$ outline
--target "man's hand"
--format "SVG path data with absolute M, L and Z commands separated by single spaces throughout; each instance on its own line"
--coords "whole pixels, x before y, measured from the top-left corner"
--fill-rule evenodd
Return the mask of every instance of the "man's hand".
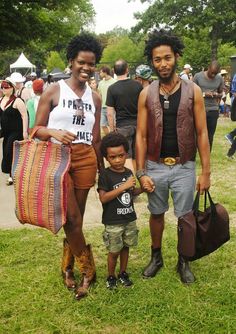
M 206 189 L 207 191 L 210 187 L 210 174 L 203 174 L 199 175 L 197 182 L 196 189 L 198 191 L 200 191 L 200 194 L 203 194 Z
M 145 192 L 151 193 L 155 190 L 155 186 L 152 180 L 149 176 L 145 175 L 141 177 L 140 176 L 139 182 L 142 188 Z

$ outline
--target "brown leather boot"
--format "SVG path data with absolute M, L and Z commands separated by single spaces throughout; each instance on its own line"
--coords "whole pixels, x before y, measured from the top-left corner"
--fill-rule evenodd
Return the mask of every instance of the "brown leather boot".
M 74 257 L 72 253 L 68 242 L 66 238 L 64 238 L 63 243 L 63 253 L 61 270 L 62 272 L 63 281 L 65 285 L 68 289 L 75 289 L 77 284 L 75 279 L 73 270 L 74 268 Z
M 85 249 L 82 251 L 80 256 L 78 258 L 76 255 L 75 259 L 81 274 L 83 276 L 79 286 L 76 290 L 75 293 L 75 297 L 78 301 L 82 298 L 87 296 L 89 288 L 94 281 L 95 283 L 96 277 L 96 272 L 94 260 L 92 251 L 90 245 L 87 245 Z

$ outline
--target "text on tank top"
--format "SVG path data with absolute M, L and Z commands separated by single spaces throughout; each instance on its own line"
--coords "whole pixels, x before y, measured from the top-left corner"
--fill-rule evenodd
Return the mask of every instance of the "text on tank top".
M 176 92 L 169 96 L 168 101 L 169 99 L 169 107 L 168 109 L 164 109 L 164 96 L 160 94 L 160 100 L 163 112 L 163 131 L 160 157 L 175 157 L 179 156 L 178 140 L 177 135 L 177 128 L 176 124 L 177 118 L 177 114 L 179 106 L 181 94 L 181 85 L 180 87 Z
M 86 84 L 86 89 L 82 97 L 78 97 L 75 93 L 67 84 L 64 80 L 60 80 L 59 83 L 60 90 L 60 94 L 59 101 L 57 106 L 53 108 L 49 115 L 49 119 L 47 127 L 52 129 L 65 130 L 69 131 L 78 136 L 72 143 L 84 143 L 90 145 L 92 144 L 92 132 L 95 121 L 95 106 L 93 101 L 92 92 L 91 88 Z M 53 138 L 51 138 L 52 141 L 59 143 Z

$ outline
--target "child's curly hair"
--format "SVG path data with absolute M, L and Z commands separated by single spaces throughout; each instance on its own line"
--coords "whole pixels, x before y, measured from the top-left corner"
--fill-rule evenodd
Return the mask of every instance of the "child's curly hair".
M 100 149 L 102 156 L 106 158 L 107 156 L 107 148 L 112 147 L 117 147 L 123 145 L 124 148 L 127 153 L 129 149 L 129 145 L 127 140 L 122 134 L 115 132 L 111 132 L 102 138 L 101 143 Z

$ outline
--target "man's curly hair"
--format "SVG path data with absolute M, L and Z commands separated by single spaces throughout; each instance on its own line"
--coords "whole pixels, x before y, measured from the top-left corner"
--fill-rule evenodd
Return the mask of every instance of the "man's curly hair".
M 151 63 L 152 59 L 152 53 L 153 49 L 157 47 L 162 45 L 166 45 L 170 46 L 174 53 L 174 54 L 178 54 L 177 53 L 181 56 L 182 56 L 184 47 L 184 45 L 180 38 L 174 34 L 173 33 L 172 31 L 168 30 L 161 29 L 159 31 L 155 29 L 149 34 L 148 39 L 145 46 L 144 54 Z
M 107 148 L 112 147 L 117 147 L 123 145 L 123 146 L 127 154 L 128 153 L 129 147 L 129 145 L 127 140 L 122 134 L 115 132 L 110 132 L 110 133 L 103 137 L 101 141 L 100 151 L 101 151 L 102 156 L 106 158 L 107 156 Z
M 94 53 L 96 57 L 96 64 L 100 61 L 102 53 L 102 47 L 98 40 L 91 34 L 86 32 L 84 32 L 79 35 L 75 36 L 69 43 L 67 47 L 67 61 L 75 59 L 80 51 L 90 51 Z

